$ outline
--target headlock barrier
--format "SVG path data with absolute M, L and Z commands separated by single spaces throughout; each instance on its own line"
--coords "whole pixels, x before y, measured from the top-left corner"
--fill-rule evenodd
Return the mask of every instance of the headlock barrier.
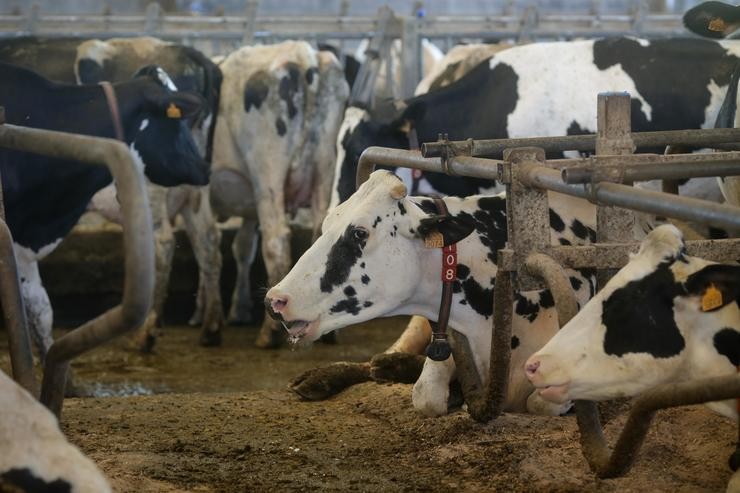
M 508 384 L 514 290 L 550 289 L 561 328 L 578 312 L 575 296 L 563 268 L 597 268 L 599 288 L 603 286 L 611 274 L 628 262 L 629 254 L 638 250 L 640 244 L 633 242 L 633 210 L 715 226 L 740 236 L 740 207 L 632 188 L 631 182 L 652 179 L 672 180 L 702 176 L 740 176 L 740 152 L 723 152 L 711 154 L 633 155 L 634 149 L 673 145 L 734 149 L 740 142 L 740 129 L 717 129 L 630 133 L 630 96 L 626 93 L 598 94 L 597 134 L 580 136 L 458 141 L 452 143 L 443 136 L 436 142 L 423 144 L 420 152 L 371 147 L 362 154 L 357 173 L 357 185 L 365 181 L 376 165 L 392 165 L 450 174 L 499 180 L 507 186 L 508 245 L 498 251 L 489 375 L 478 375 L 467 337 L 452 330 L 453 355 L 470 416 L 479 421 L 487 421 L 501 414 Z M 582 451 L 594 473 L 603 478 L 616 477 L 628 471 L 658 409 L 740 397 L 740 374 L 657 386 L 636 398 L 622 433 L 612 450 L 603 435 L 595 402 L 575 401 Z M 597 205 L 597 243 L 584 246 L 551 246 L 547 190 L 588 199 Z M 721 262 L 740 260 L 740 239 L 686 241 L 687 254 Z M 586 158 L 545 160 L 545 151 L 596 151 L 594 156 Z M 479 156 L 500 156 L 504 159 L 487 159 Z

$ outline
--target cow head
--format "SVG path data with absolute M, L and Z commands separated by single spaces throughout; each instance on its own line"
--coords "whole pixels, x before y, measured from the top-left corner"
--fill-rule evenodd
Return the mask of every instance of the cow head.
M 204 100 L 196 94 L 178 91 L 167 75 L 161 68 L 154 66 L 147 66 L 137 72 L 132 83 L 116 84 L 122 119 L 128 125 L 124 129 L 126 140 L 130 145 L 132 152 L 140 158 L 144 165 L 144 172 L 151 181 L 161 186 L 173 186 L 182 184 L 207 185 L 210 171 L 209 165 L 200 155 L 186 121 L 201 110 Z
M 684 25 L 691 31 L 701 36 L 713 38 L 724 38 L 735 32 L 740 26 L 740 7 L 731 5 L 717 1 L 707 1 L 696 6 L 686 12 L 683 17 Z
M 703 259 L 687 256 L 680 232 L 673 225 L 663 225 L 652 231 L 644 240 L 639 251 L 575 317 L 525 363 L 525 370 L 530 381 L 539 388 L 541 397 L 557 402 L 573 399 L 601 400 L 636 395 L 658 384 L 671 381 L 734 373 L 740 362 L 740 266 L 713 264 Z
M 427 273 L 424 259 L 433 250 L 425 250 L 424 238 L 433 232 L 442 234 L 445 244 L 457 242 L 472 232 L 474 227 L 455 217 L 442 218 L 426 213 L 406 196 L 406 188 L 398 177 L 387 171 L 381 170 L 375 172 L 348 200 L 331 210 L 322 225 L 322 235 L 300 259 L 284 279 L 267 292 L 265 304 L 272 317 L 283 321 L 293 337 L 314 340 L 321 335 L 345 326 L 378 317 L 404 313 L 405 308 L 422 306 L 429 299 L 430 293 L 422 280 Z M 430 288 L 440 288 L 441 282 Z M 440 274 L 435 270 L 435 280 Z

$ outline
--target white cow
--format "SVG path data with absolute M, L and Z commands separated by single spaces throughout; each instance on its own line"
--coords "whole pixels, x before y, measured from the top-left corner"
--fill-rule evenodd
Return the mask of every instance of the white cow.
M 403 314 L 419 314 L 436 321 L 442 285 L 440 280 L 441 249 L 426 249 L 423 237 L 431 231 L 440 231 L 447 242 L 457 242 L 458 280 L 455 284 L 449 326 L 467 336 L 473 349 L 477 368 L 482 376 L 488 372 L 491 339 L 492 291 L 496 275 L 496 252 L 506 241 L 505 199 L 502 195 L 444 199 L 451 216 L 439 221 L 432 199 L 406 196 L 406 188 L 398 177 L 387 171 L 375 171 L 354 195 L 331 211 L 323 224 L 323 234 L 303 256 L 285 278 L 267 292 L 266 302 L 275 317 L 283 320 L 293 337 L 311 340 L 336 329 L 375 318 Z M 552 296 L 547 290 L 517 294 L 512 337 L 512 368 L 506 405 L 506 410 L 559 414 L 570 405 L 548 405 L 538 398 L 521 370 L 527 357 L 544 344 L 558 329 Z M 557 244 L 566 241 L 574 244 L 586 242 L 593 234 L 594 210 L 586 201 L 552 194 L 552 239 Z M 455 373 L 455 362 L 450 358 L 443 362 L 427 361 L 413 392 L 413 405 L 427 416 L 447 413 L 448 386 Z M 593 294 L 592 275 L 571 272 L 571 281 L 582 304 Z
M 112 492 L 107 480 L 95 464 L 80 452 L 78 448 L 68 442 L 59 428 L 57 420 L 52 413 L 4 373 L 0 373 L 0 445 L 0 492 L 68 491 L 74 493 L 104 493 Z
M 273 45 L 243 47 L 227 56 L 220 66 L 223 76 L 219 110 L 214 139 L 211 203 L 217 203 L 228 195 L 235 198 L 214 211 L 222 218 L 241 210 L 243 222 L 233 246 L 237 267 L 237 281 L 229 317 L 233 321 L 248 320 L 252 309 L 249 287 L 249 267 L 256 248 L 256 225 L 258 217 L 262 251 L 270 283 L 276 283 L 291 267 L 290 236 L 287 213 L 295 213 L 299 207 L 311 207 L 314 224 L 318 225 L 325 214 L 329 201 L 335 155 L 334 144 L 349 91 L 341 67 L 332 53 L 315 51 L 308 43 L 288 41 Z M 263 325 L 257 344 L 263 348 L 279 344 L 279 335 L 268 318 Z M 210 251 L 219 248 L 215 238 L 202 238 L 199 248 Z M 205 292 L 219 288 L 217 284 L 200 289 L 199 298 Z M 228 194 L 220 190 L 241 190 L 241 194 Z M 219 183 L 215 192 L 213 182 Z

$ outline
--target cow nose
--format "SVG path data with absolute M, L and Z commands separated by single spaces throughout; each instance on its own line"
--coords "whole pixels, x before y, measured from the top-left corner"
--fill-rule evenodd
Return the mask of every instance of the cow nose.
M 274 319 L 279 320 L 283 319 L 282 313 L 288 304 L 290 298 L 286 295 L 281 293 L 272 293 L 272 289 L 266 296 L 264 301 L 267 312 Z
M 540 361 L 536 360 L 530 360 L 526 363 L 525 368 L 525 369 L 527 376 L 527 377 L 531 379 L 536 373 L 540 366 Z

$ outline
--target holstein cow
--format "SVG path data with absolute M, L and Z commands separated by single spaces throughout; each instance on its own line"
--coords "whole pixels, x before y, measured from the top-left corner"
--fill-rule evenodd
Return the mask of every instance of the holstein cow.
M 106 41 L 94 40 L 82 41 L 77 38 L 52 39 L 33 37 L 21 37 L 0 41 L 0 61 L 29 68 L 56 82 L 92 84 L 103 81 L 120 82 L 126 81 L 141 67 L 156 63 L 170 75 L 177 89 L 199 93 L 207 102 L 189 121 L 196 143 L 205 157 L 210 160 L 212 137 L 218 103 L 221 73 L 217 66 L 195 49 L 149 37 L 133 38 L 112 38 Z M 208 188 L 179 187 L 168 191 L 150 183 L 148 188 L 153 217 L 157 273 L 152 311 L 158 317 L 149 317 L 149 322 L 161 316 L 166 294 L 174 247 L 174 236 L 170 222 L 177 213 L 182 213 L 185 227 L 193 245 L 201 245 L 192 239 L 196 233 L 218 237 L 219 233 L 211 220 Z M 205 290 L 204 286 L 218 286 L 221 259 L 219 250 L 205 251 L 195 248 L 195 256 L 200 269 L 199 283 L 204 293 L 199 299 L 203 304 L 198 322 L 214 330 L 222 325 L 223 318 L 220 289 Z M 115 188 L 112 184 L 93 196 L 90 208 L 102 214 L 109 220 L 120 222 L 121 218 L 115 194 Z M 140 346 L 146 350 L 151 349 L 154 339 L 153 327 L 148 326 L 139 334 Z M 203 338 L 203 343 L 213 343 L 213 339 Z M 204 334 L 212 333 L 204 329 Z
M 316 230 L 325 215 L 332 185 L 332 170 L 336 157 L 334 143 L 349 90 L 337 59 L 329 51 L 318 52 L 304 42 L 290 41 L 274 45 L 243 47 L 227 56 L 220 66 L 223 73 L 218 121 L 215 130 L 213 162 L 214 173 L 226 178 L 212 186 L 241 191 L 237 204 L 226 205 L 215 213 L 223 218 L 238 212 L 244 218 L 233 247 L 237 268 L 237 280 L 229 317 L 233 321 L 251 321 L 252 301 L 249 292 L 249 267 L 256 248 L 255 225 L 258 217 L 262 251 L 270 284 L 274 284 L 288 272 L 291 266 L 290 233 L 286 212 L 295 213 L 299 207 L 310 206 Z M 278 344 L 281 332 L 267 317 L 257 340 L 257 346 L 272 347 Z M 218 243 L 209 238 L 200 238 L 204 249 L 218 249 Z M 221 191 L 211 190 L 214 196 L 221 195 Z
M 540 396 L 555 403 L 564 403 L 573 399 L 600 400 L 634 396 L 660 384 L 727 375 L 736 375 L 740 367 L 740 266 L 719 264 L 687 255 L 681 233 L 672 225 L 662 225 L 646 236 L 639 250 L 593 299 L 543 347 L 528 359 L 525 366 L 526 375 L 538 389 Z M 714 411 L 738 421 L 738 407 L 734 400 L 707 403 Z M 740 476 L 736 474 L 736 486 L 740 486 Z
M 284 324 L 293 338 L 311 340 L 342 327 L 380 317 L 404 314 L 421 315 L 433 320 L 437 318 L 442 286 L 440 278 L 442 253 L 441 248 L 425 248 L 425 238 L 432 234 L 442 235 L 445 245 L 456 243 L 458 265 L 450 316 L 450 326 L 467 336 L 474 353 L 476 366 L 480 374 L 486 374 L 489 366 L 491 336 L 492 296 L 496 275 L 496 256 L 507 240 L 505 199 L 503 195 L 443 199 L 450 214 L 441 217 L 433 200 L 421 197 L 406 197 L 406 186 L 398 177 L 385 170 L 378 170 L 348 200 L 330 211 L 322 226 L 322 235 L 301 258 L 285 278 L 267 292 L 265 302 L 272 315 Z M 556 414 L 566 411 L 569 405 L 549 406 L 536 396 L 521 369 L 527 357 L 544 344 L 558 329 L 553 299 L 549 291 L 534 291 L 517 294 L 513 326 L 511 375 L 506 403 L 506 410 Z M 551 200 L 552 241 L 557 244 L 584 243 L 594 236 L 595 210 L 586 201 L 553 194 Z M 427 359 L 412 394 L 414 406 L 428 416 L 447 413 L 449 384 L 455 374 L 455 364 L 451 357 L 441 363 Z M 570 272 L 571 283 L 582 304 L 594 293 L 593 272 Z
M 110 485 L 97 466 L 76 447 L 68 442 L 61 431 L 55 416 L 32 396 L 2 372 L 0 372 L 0 413 L 3 417 L 0 421 L 0 492 L 49 492 L 104 493 L 111 491 Z
M 79 163 L 2 149 L 0 153 L 0 165 L 7 222 L 13 235 L 22 291 L 31 331 L 43 359 L 51 344 L 52 312 L 48 297 L 39 277 L 38 261 L 52 251 L 73 227 L 85 210 L 92 195 L 112 181 L 108 168 L 88 166 Z M 190 117 L 201 110 L 204 101 L 196 95 L 168 90 L 170 79 L 160 67 L 150 66 L 143 69 L 130 81 L 113 85 L 125 141 L 149 180 L 163 186 L 173 186 L 182 184 L 205 185 L 208 181 L 209 165 L 201 158 L 187 126 L 182 119 Z M 108 101 L 101 85 L 77 86 L 53 83 L 28 70 L 0 63 L 0 105 L 5 107 L 6 122 L 13 124 L 111 138 L 116 136 L 114 120 Z

